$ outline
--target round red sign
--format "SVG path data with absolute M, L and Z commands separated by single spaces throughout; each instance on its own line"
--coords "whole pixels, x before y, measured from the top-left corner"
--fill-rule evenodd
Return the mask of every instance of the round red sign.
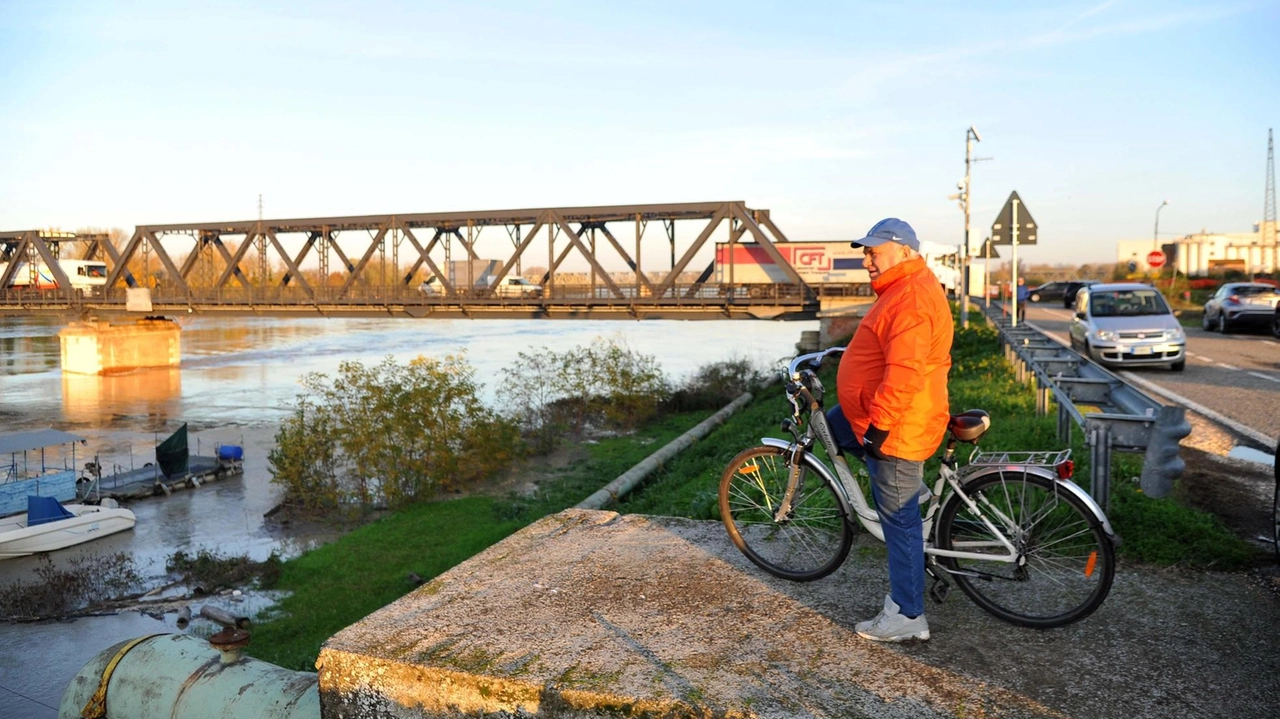
M 1146 257 L 1147 264 L 1153 269 L 1157 269 L 1163 266 L 1166 261 L 1166 256 L 1164 252 L 1157 250 L 1152 250 Z

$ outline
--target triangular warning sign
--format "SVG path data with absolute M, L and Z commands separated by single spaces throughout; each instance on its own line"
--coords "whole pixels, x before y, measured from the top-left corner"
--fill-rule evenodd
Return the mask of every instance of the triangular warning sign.
M 1038 229 L 1037 225 L 1016 191 L 1013 191 L 992 226 L 991 239 L 992 244 L 999 245 L 1009 245 L 1013 244 L 1014 226 L 1014 208 L 1017 207 L 1017 240 L 1019 245 L 1027 245 L 1036 244 Z
M 1000 258 L 1000 254 L 993 244 L 992 240 L 989 236 L 985 240 L 979 252 L 975 254 L 975 258 Z

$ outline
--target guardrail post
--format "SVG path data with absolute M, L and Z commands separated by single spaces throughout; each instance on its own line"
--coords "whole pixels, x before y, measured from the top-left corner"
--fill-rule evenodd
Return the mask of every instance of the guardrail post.
M 1105 512 L 1108 508 L 1109 500 L 1110 471 L 1112 450 L 1111 443 L 1111 428 L 1107 423 L 1086 421 L 1087 441 L 1090 450 L 1091 470 L 1091 479 L 1090 494 Z
M 1048 414 L 1049 410 L 1050 401 L 1052 393 L 1052 386 L 1041 386 L 1039 382 L 1035 382 L 1038 402 L 1037 405 L 1037 416 L 1044 416 Z
M 1154 498 L 1163 497 L 1170 492 L 1176 479 L 1181 476 L 1185 468 L 1185 463 L 1180 457 L 1180 440 L 1190 434 L 1191 426 L 1185 418 L 1185 408 L 1178 406 L 1163 406 L 1157 411 L 1155 424 L 1150 431 L 1145 453 L 1140 481 L 1143 493 Z
M 1057 404 L 1057 436 L 1059 441 L 1066 446 L 1070 446 L 1072 418 L 1069 409 L 1065 403 L 1059 401 Z

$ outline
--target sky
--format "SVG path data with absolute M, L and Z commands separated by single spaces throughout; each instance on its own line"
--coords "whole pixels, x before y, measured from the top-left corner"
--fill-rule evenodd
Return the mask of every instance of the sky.
M 975 126 L 971 238 L 978 244 L 1014 189 L 1040 226 L 1039 243 L 1019 250 L 1026 261 L 1074 264 L 1115 261 L 1117 240 L 1152 238 L 1158 211 L 1161 240 L 1200 230 L 1248 233 L 1264 214 L 1267 130 L 1280 124 L 1280 1 L 890 2 L 391 2 L 367 0 L 357 3 L 0 0 L 0 230 L 105 228 L 257 218 L 283 218 L 739 200 L 766 210 L 791 240 L 854 239 L 887 215 L 909 221 L 922 239 L 956 245 L 964 240 L 963 212 L 950 196 L 964 175 L 966 130 Z

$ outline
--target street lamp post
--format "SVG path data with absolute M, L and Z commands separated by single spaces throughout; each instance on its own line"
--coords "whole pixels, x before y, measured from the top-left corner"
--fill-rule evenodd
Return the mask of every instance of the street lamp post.
M 1162 201 L 1161 205 L 1157 209 L 1155 215 L 1155 222 L 1153 234 L 1153 250 L 1159 250 L 1158 241 L 1158 231 L 1160 211 L 1170 203 L 1167 199 Z
M 1159 251 L 1158 231 L 1160 211 L 1169 204 L 1168 200 L 1166 198 L 1157 209 L 1155 213 L 1155 220 L 1153 234 L 1153 251 Z M 1158 270 L 1154 273 L 1158 276 Z

